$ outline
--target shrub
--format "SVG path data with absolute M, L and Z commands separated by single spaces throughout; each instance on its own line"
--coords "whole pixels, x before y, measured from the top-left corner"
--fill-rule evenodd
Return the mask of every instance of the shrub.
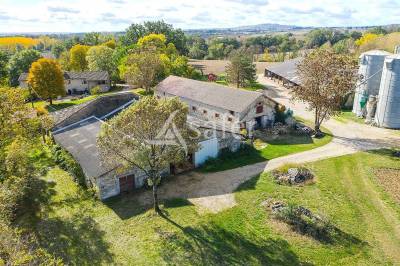
M 100 86 L 96 86 L 90 89 L 90 94 L 93 95 L 97 95 L 101 93 L 102 92 L 102 88 L 101 90 Z
M 53 160 L 54 160 L 56 164 L 58 164 L 60 168 L 70 173 L 73 177 L 75 182 L 84 187 L 86 187 L 85 175 L 84 175 L 83 171 L 80 166 L 69 153 L 62 148 L 58 145 L 54 145 L 52 148 L 52 152 Z

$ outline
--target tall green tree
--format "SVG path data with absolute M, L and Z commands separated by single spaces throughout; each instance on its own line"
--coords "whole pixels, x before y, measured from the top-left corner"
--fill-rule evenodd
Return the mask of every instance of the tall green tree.
M 352 56 L 345 54 L 337 54 L 331 50 L 323 49 L 318 49 L 304 58 L 297 67 L 297 73 L 302 85 L 292 89 L 292 95 L 294 99 L 299 100 L 308 104 L 310 110 L 313 110 L 315 114 L 315 130 L 317 135 L 321 135 L 320 127 L 323 121 L 330 116 L 335 114 L 340 111 L 341 104 L 344 98 L 353 91 L 359 78 L 357 71 L 357 62 Z
M 2 85 L 6 85 L 7 82 L 8 84 L 8 73 L 7 66 L 9 58 L 9 55 L 4 51 L 0 49 L 0 86 Z
M 240 49 L 234 52 L 233 52 L 231 56 L 230 61 L 226 68 L 227 79 L 229 83 L 235 84 L 237 88 L 242 87 L 251 82 L 254 82 L 256 78 L 256 68 L 253 62 L 252 57 L 248 52 L 243 49 Z
M 89 33 L 85 33 L 85 34 L 82 41 L 83 41 L 84 44 L 90 46 L 95 46 L 100 44 L 101 42 L 101 40 L 102 34 L 98 32 L 91 32 Z
M 186 42 L 186 38 L 184 32 L 180 29 L 174 29 L 172 25 L 168 24 L 161 20 L 162 21 L 148 21 L 141 24 L 132 24 L 126 31 L 125 35 L 120 38 L 122 43 L 126 46 L 132 45 L 137 43 L 139 39 L 147 35 L 152 34 L 163 34 L 166 38 L 166 43 L 173 43 L 180 54 L 187 54 Z
M 56 57 L 54 58 L 60 58 L 61 54 L 65 51 L 66 51 L 66 48 L 63 42 L 57 42 L 57 43 L 53 45 L 51 50 L 53 55 Z
M 28 83 L 33 92 L 43 99 L 47 99 L 51 105 L 53 100 L 59 96 L 64 96 L 65 94 L 64 74 L 58 62 L 52 59 L 43 58 L 33 63 L 29 71 L 28 79 Z
M 115 62 L 113 59 L 114 50 L 106 46 L 101 45 L 99 46 L 94 46 L 89 49 L 87 53 L 86 60 L 88 63 L 88 67 L 90 71 L 107 71 L 110 75 L 115 71 L 116 67 Z
M 152 96 L 148 96 L 141 99 L 140 101 L 112 119 L 107 123 L 102 125 L 102 129 L 97 141 L 102 159 L 106 164 L 116 167 L 121 167 L 124 171 L 134 167 L 139 169 L 145 173 L 148 179 L 148 183 L 153 189 L 153 205 L 156 212 L 160 212 L 158 201 L 158 187 L 160 183 L 162 174 L 171 164 L 175 164 L 185 160 L 188 153 L 196 150 L 197 146 L 193 139 L 196 135 L 188 126 L 187 121 L 188 107 L 177 98 L 159 99 Z M 175 139 L 168 135 L 171 129 L 174 129 Z
M 17 52 L 10 58 L 8 70 L 9 74 L 10 81 L 10 85 L 14 87 L 18 86 L 18 80 L 19 76 L 23 73 L 27 73 L 32 63 L 38 60 L 41 56 L 39 52 L 35 50 L 29 49 L 25 49 L 27 50 L 22 50 Z

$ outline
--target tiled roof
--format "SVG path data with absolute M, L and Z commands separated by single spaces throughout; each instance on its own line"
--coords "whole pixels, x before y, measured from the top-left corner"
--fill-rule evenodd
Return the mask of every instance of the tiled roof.
M 70 79 L 77 79 L 96 80 L 94 81 L 103 80 L 107 80 L 109 79 L 109 75 L 108 72 L 104 71 L 87 71 L 83 72 L 66 72 Z
M 109 76 L 108 72 L 104 71 L 93 71 L 77 72 L 65 71 L 64 74 L 64 78 L 67 79 L 84 79 L 90 81 L 94 81 L 109 80 Z M 19 77 L 18 81 L 26 81 L 28 77 L 28 73 L 22 73 Z
M 252 91 L 248 91 L 240 89 L 231 88 L 226 86 L 219 85 L 215 83 L 199 81 L 175 76 L 170 76 L 157 85 L 156 90 L 161 92 L 165 92 L 169 94 L 190 100 L 231 111 L 240 112 L 245 111 L 248 107 L 250 105 L 260 97 L 262 97 L 261 93 Z

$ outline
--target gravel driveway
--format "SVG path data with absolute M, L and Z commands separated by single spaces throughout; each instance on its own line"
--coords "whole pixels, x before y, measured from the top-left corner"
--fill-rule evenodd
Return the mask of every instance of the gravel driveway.
M 305 163 L 354 153 L 359 151 L 382 148 L 390 148 L 396 146 L 400 146 L 400 137 L 396 131 L 374 127 L 351 122 L 345 123 L 330 119 L 322 125 L 327 128 L 333 133 L 334 137 L 330 143 L 324 146 L 312 150 L 290 155 L 259 163 L 216 173 L 205 173 L 191 172 L 177 176 L 174 180 L 160 187 L 160 197 L 164 199 L 169 198 L 183 198 L 187 199 L 198 208 L 199 212 L 211 212 L 215 213 L 234 206 L 236 203 L 233 193 L 240 184 L 265 171 L 269 171 L 287 163 Z M 260 75 L 258 81 L 268 87 L 267 95 L 290 108 L 294 111 L 295 115 L 312 120 L 314 115 L 306 109 L 305 104 L 290 102 L 290 97 L 288 90 Z M 146 192 L 138 196 L 143 205 L 151 201 L 152 194 Z

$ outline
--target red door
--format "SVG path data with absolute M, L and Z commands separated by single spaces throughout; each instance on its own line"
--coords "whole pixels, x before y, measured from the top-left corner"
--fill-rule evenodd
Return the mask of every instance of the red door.
M 135 186 L 135 180 L 134 175 L 127 175 L 129 176 L 120 177 L 119 179 L 120 189 L 120 193 L 125 193 L 129 192 L 133 190 Z

